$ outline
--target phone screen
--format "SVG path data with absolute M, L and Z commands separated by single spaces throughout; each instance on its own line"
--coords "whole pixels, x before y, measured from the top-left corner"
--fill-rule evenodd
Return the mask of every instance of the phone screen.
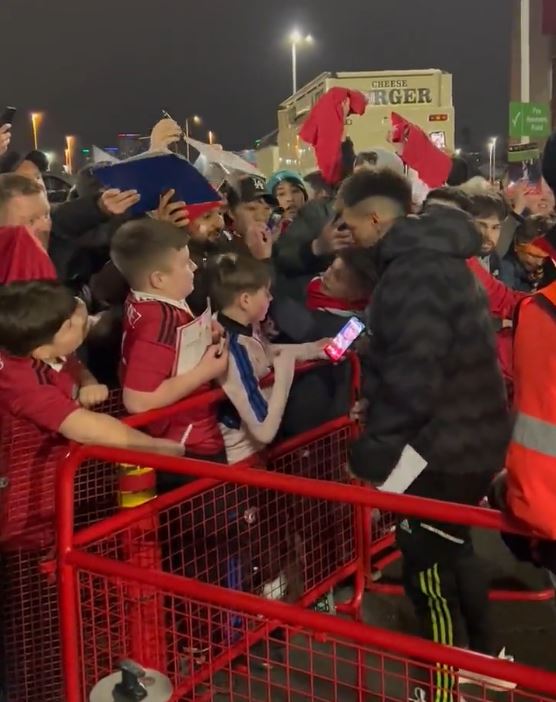
M 356 339 L 357 339 L 366 327 L 357 317 L 352 317 L 344 326 L 337 335 L 323 350 L 332 361 L 337 361 L 341 359 Z

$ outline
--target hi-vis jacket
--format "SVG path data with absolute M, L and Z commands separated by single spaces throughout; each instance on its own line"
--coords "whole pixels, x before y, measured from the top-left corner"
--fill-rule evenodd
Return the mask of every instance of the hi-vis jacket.
M 538 536 L 556 540 L 556 282 L 522 303 L 514 341 L 514 371 L 516 420 L 507 459 L 508 481 L 507 501 L 510 511 L 521 521 L 528 525 Z

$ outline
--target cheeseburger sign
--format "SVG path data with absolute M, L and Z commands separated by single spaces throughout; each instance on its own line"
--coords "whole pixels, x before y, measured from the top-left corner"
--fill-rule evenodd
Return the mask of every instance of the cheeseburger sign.
M 380 106 L 395 105 L 425 105 L 433 103 L 432 89 L 425 87 L 415 87 L 409 84 L 409 81 L 405 79 L 378 79 L 371 82 L 371 90 L 366 93 L 370 105 Z

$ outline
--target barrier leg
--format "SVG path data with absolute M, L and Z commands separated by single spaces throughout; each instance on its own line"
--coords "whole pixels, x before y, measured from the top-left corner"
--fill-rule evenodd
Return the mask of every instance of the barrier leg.
M 164 612 L 162 596 L 154 590 L 146 596 L 145 589 L 129 587 L 130 600 L 133 604 L 130 611 L 127 632 L 122 632 L 130 658 L 139 662 L 144 667 L 159 670 L 166 670 L 164 630 Z M 123 556 L 127 562 L 140 568 L 162 570 L 162 558 L 158 536 L 158 517 L 152 516 L 143 519 L 124 532 L 122 539 Z M 155 471 L 149 468 L 121 465 L 119 502 L 122 509 L 129 509 L 145 504 L 156 497 L 155 483 L 156 479 Z

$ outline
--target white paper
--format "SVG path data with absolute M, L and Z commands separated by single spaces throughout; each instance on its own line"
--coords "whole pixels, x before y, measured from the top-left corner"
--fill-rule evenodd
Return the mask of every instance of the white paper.
M 244 159 L 232 152 L 226 151 L 213 145 L 198 141 L 192 138 L 184 136 L 184 140 L 188 143 L 207 159 L 208 162 L 221 165 L 230 171 L 237 171 L 242 173 L 264 177 L 261 171 Z
M 177 333 L 177 346 L 175 375 L 179 375 L 187 372 L 191 370 L 197 365 L 212 342 L 212 320 L 210 304 L 203 314 L 198 317 L 188 324 L 178 328 Z
M 409 445 L 406 445 L 402 453 L 399 461 L 383 484 L 377 488 L 378 490 L 397 494 L 405 493 L 410 486 L 423 471 L 427 465 L 427 461 Z

